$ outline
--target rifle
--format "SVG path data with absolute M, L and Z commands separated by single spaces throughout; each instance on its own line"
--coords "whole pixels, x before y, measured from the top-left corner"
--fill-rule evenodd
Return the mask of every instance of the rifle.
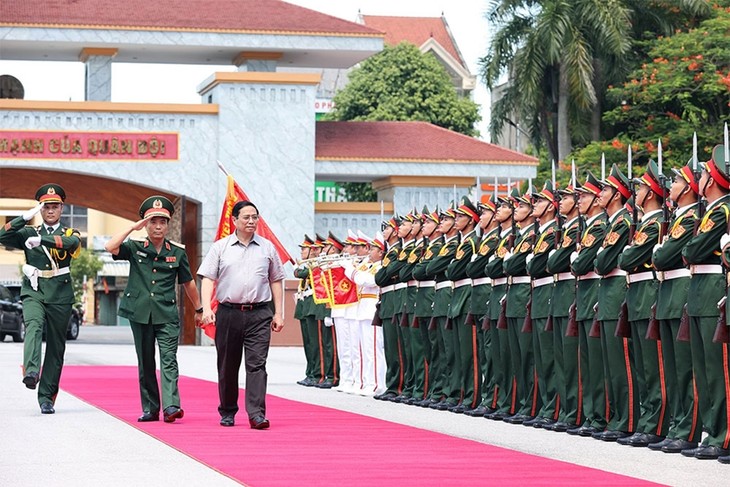
M 661 341 L 660 333 L 660 329 L 659 322 L 656 318 L 656 303 L 654 303 L 651 308 L 651 314 L 646 334 L 645 339 L 650 340 Z
M 718 317 L 717 326 L 713 336 L 713 343 L 730 343 L 730 334 L 728 331 L 726 316 L 726 297 L 723 297 L 718 304 L 718 306 L 720 313 Z
M 527 313 L 525 317 L 521 331 L 528 334 L 533 332 L 533 325 L 531 315 L 532 301 L 532 297 L 530 297 L 527 303 L 526 309 Z
M 626 338 L 631 338 L 631 330 L 629 320 L 628 306 L 626 300 L 621 305 L 619 313 L 618 320 L 615 331 L 615 337 Z
M 687 305 L 685 303 L 683 310 L 680 321 L 680 325 L 678 331 L 676 339 L 677 341 L 690 342 L 690 332 L 689 317 L 687 309 Z
M 429 321 L 428 328 L 428 330 L 436 330 L 437 328 L 438 321 L 437 317 L 431 317 Z
M 660 186 L 662 190 L 662 220 L 659 231 L 658 242 L 661 244 L 668 231 L 668 226 L 670 217 L 665 189 L 665 178 L 662 172 L 662 155 L 661 140 L 660 138 L 658 148 L 658 164 L 659 172 L 658 176 Z M 660 341 L 661 339 L 659 326 L 659 322 L 656 318 L 656 304 L 655 302 L 651 309 L 651 317 L 648 324 L 647 332 L 645 338 L 648 339 Z
M 497 329 L 508 329 L 507 323 L 506 312 L 506 295 L 500 300 L 500 308 L 501 306 L 499 317 L 497 323 Z
M 415 314 L 415 312 L 412 320 L 411 323 L 411 328 L 419 328 L 420 326 L 419 319 Z
M 579 337 L 578 331 L 577 314 L 577 307 L 574 301 L 569 308 L 568 323 L 565 335 L 567 337 Z
M 372 321 L 371 325 L 374 326 L 382 327 L 382 319 L 380 315 L 381 300 L 379 300 L 376 304 L 375 312 Z
M 476 319 L 472 313 L 470 312 L 469 312 L 466 317 L 465 322 L 464 324 L 467 326 L 476 326 Z
M 490 313 L 487 313 L 484 318 L 481 325 L 481 329 L 485 331 L 486 331 L 490 330 L 491 326 L 491 320 L 489 314 Z
M 452 318 L 447 316 L 446 319 L 444 327 L 447 330 L 451 330 L 453 326 L 453 322 Z
M 408 314 L 406 311 L 402 311 L 398 322 L 400 326 L 405 328 L 409 327 Z M 396 315 L 398 314 L 394 315 L 394 322 L 395 320 L 395 316 L 398 316 Z
M 601 333 L 600 322 L 598 319 L 598 309 L 597 303 L 594 307 L 594 317 L 588 336 L 594 338 L 601 338 Z

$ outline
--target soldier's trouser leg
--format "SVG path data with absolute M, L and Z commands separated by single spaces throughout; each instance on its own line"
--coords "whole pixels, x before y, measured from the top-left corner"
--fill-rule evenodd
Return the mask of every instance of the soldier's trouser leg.
M 413 376 L 411 396 L 422 400 L 427 392 L 427 366 L 426 351 L 424 341 L 424 337 L 420 327 L 428 326 L 429 318 L 417 318 L 417 328 L 409 328 L 411 352 L 410 355 L 412 363 Z M 409 323 L 413 323 L 413 315 L 409 315 L 410 320 Z
M 178 387 L 179 371 L 177 359 L 177 353 L 181 327 L 179 322 L 158 325 L 154 325 L 154 331 L 159 350 L 160 360 L 160 372 L 162 396 L 162 408 L 163 410 L 170 406 L 175 406 L 179 407 L 181 402 Z
M 571 425 L 579 425 L 583 423 L 582 411 L 579 411 L 579 404 L 582 410 L 581 383 L 580 385 L 579 362 L 579 337 L 565 337 L 568 324 L 568 317 L 553 317 L 553 323 L 555 335 L 561 334 L 559 338 L 555 337 L 556 364 L 555 368 L 557 385 L 560 396 L 560 420 Z
M 375 357 L 374 361 L 376 384 L 376 391 L 379 393 L 386 390 L 386 372 L 387 366 L 384 349 L 384 343 L 383 326 L 375 326 L 369 325 L 375 330 L 373 335 L 375 341 L 374 345 Z
M 312 349 L 312 345 L 306 318 L 303 318 L 299 320 L 300 322 L 300 326 L 302 337 L 302 343 L 306 361 L 305 376 L 308 378 L 314 378 L 314 360 L 312 356 L 313 351 Z
M 579 366 L 578 370 L 580 391 L 578 397 L 583 402 L 579 404 L 578 411 L 582 409 L 586 424 L 601 431 L 606 428 L 610 411 L 607 395 L 608 384 L 605 374 L 605 370 L 603 362 L 602 339 L 598 337 L 590 337 L 589 333 L 592 326 L 592 319 L 579 321 Z
M 443 339 L 441 331 L 445 317 L 435 319 L 435 327 L 432 329 L 428 328 L 429 348 L 429 391 L 430 389 L 429 398 L 437 400 L 441 400 L 444 394 L 444 384 L 443 377 L 444 373 L 443 356 Z
M 443 325 L 440 322 L 440 328 L 442 333 L 444 350 L 443 358 L 444 368 L 443 372 L 444 380 L 444 394 L 450 403 L 455 404 L 461 400 L 460 373 L 458 366 L 458 336 L 455 329 L 455 324 L 453 319 L 449 321 L 449 329 L 445 325 L 446 321 L 444 318 Z
M 57 305 L 45 304 L 47 325 L 46 334 L 46 347 L 39 386 L 38 396 L 39 404 L 47 401 L 54 402 L 58 392 L 61 373 L 63 367 L 68 323 L 71 313 L 71 304 Z
M 312 315 L 306 317 L 307 332 L 310 337 L 311 351 L 311 355 L 313 360 L 312 369 L 313 376 L 312 377 L 315 381 L 320 382 L 325 378 L 324 352 L 321 333 L 318 320 Z
M 375 391 L 376 383 L 376 366 L 375 362 L 376 358 L 375 347 L 375 328 L 371 324 L 371 320 L 353 320 L 353 328 L 357 328 L 360 341 L 360 349 L 362 389 L 369 393 Z M 342 346 L 338 339 L 338 347 Z M 342 381 L 342 375 L 340 380 Z
M 467 314 L 463 314 L 457 318 L 454 327 L 458 336 L 459 351 L 458 353 L 461 389 L 463 390 L 462 404 L 466 407 L 472 409 L 476 407 L 481 401 L 481 372 L 479 364 L 479 356 L 477 327 L 470 324 L 465 324 Z
M 555 352 L 553 331 L 545 331 L 545 326 L 548 320 L 547 318 L 541 318 L 539 319 L 533 319 L 533 349 L 534 353 L 538 392 L 542 406 L 537 415 L 546 418 L 554 420 L 558 419 L 560 408 L 557 389 L 555 378 Z
M 352 359 L 351 326 L 345 318 L 338 317 L 333 319 L 337 338 L 337 352 L 339 364 L 340 385 L 352 385 L 354 381 L 354 372 Z
M 609 384 L 609 401 L 612 413 L 607 429 L 633 433 L 636 429 L 637 422 L 640 415 L 638 389 L 633 361 L 633 353 L 630 340 L 626 338 L 614 337 L 617 320 L 602 321 L 601 333 L 604 355 L 604 368 Z
M 482 378 L 481 393 L 481 406 L 492 408 L 494 400 L 496 385 L 494 374 L 493 353 L 493 343 L 492 338 L 493 328 L 486 330 L 481 329 L 481 320 L 477 321 L 478 344 L 480 369 Z
M 661 320 L 660 330 L 665 372 L 667 380 L 667 394 L 670 399 L 669 405 L 670 409 L 669 414 L 673 420 L 667 436 L 671 438 L 682 439 L 692 442 L 698 442 L 701 436 L 702 424 L 698 410 L 695 406 L 698 402 L 697 392 L 694 383 L 692 364 L 692 356 L 690 342 L 676 341 L 681 319 Z
M 728 431 L 727 409 L 728 401 L 726 388 L 730 380 L 730 370 L 728 370 L 728 358 L 730 353 L 727 343 L 714 343 L 712 340 L 716 326 L 717 317 L 692 317 L 690 323 L 692 359 L 699 398 L 703 426 L 708 435 L 702 443 L 709 446 L 716 446 L 726 449 L 730 447 L 730 435 Z
M 665 374 L 665 370 L 663 366 L 663 342 L 645 338 L 649 323 L 648 319 L 631 322 L 632 338 L 634 345 L 635 358 L 637 369 L 643 369 L 644 385 L 644 391 L 640 390 L 641 410 L 641 415 L 636 430 L 646 433 L 661 436 L 666 436 L 670 419 Z M 636 354 L 637 348 L 641 348 L 641 354 Z
M 130 327 L 132 331 L 138 363 L 138 373 L 140 392 L 141 404 L 143 412 L 148 412 L 155 413 L 160 411 L 160 396 L 156 373 L 155 342 L 155 334 L 154 325 L 138 323 L 130 321 Z
M 347 383 L 348 386 L 352 386 L 356 389 L 361 388 L 364 380 L 363 375 L 365 361 L 363 356 L 364 352 L 362 332 L 359 322 L 355 319 L 347 318 L 346 323 L 349 335 L 349 354 L 351 362 L 351 367 L 352 371 L 350 375 L 350 382 Z M 338 349 L 342 347 L 338 336 Z
M 401 378 L 401 368 L 399 358 L 399 346 L 397 332 L 396 328 L 399 324 L 393 322 L 391 318 L 383 318 L 382 323 L 384 342 L 384 350 L 386 361 L 386 374 L 385 376 L 387 392 L 391 392 L 396 394 L 400 393 L 402 385 Z
M 414 371 L 413 366 L 411 352 L 411 335 L 409 326 L 401 326 L 399 322 L 397 329 L 398 331 L 399 344 L 401 352 L 401 364 L 403 375 L 403 385 L 401 394 L 406 397 L 411 397 L 413 392 Z M 406 318 L 407 320 L 413 316 L 406 314 Z
M 523 415 L 532 417 L 536 415 L 540 406 L 537 388 L 532 339 L 532 333 L 524 333 L 521 331 L 524 321 L 524 317 L 508 318 L 508 327 L 510 331 L 510 336 L 516 344 L 514 348 L 511 341 L 512 354 L 515 359 L 512 363 L 516 370 L 515 376 L 517 381 L 518 401 L 519 406 L 518 413 Z M 515 354 L 515 347 L 520 352 Z
M 325 321 L 328 318 L 319 319 L 319 325 L 323 340 L 322 341 L 323 343 L 325 378 L 332 381 L 337 382 L 339 377 L 338 364 L 336 349 L 336 338 L 334 326 L 326 326 Z
M 46 309 L 44 304 L 35 298 L 27 297 L 23 301 L 23 315 L 26 331 L 24 342 L 23 366 L 25 375 L 31 372 L 40 373 L 41 365 L 42 339 L 42 328 L 46 318 Z
M 507 329 L 497 329 L 497 336 L 493 337 L 498 341 L 499 354 L 497 363 L 500 370 L 497 375 L 498 384 L 504 392 L 501 396 L 504 401 L 498 403 L 498 411 L 512 414 L 516 413 L 518 409 L 518 393 L 516 381 L 515 371 L 513 367 L 513 360 L 509 324 Z M 519 349 L 514 349 L 515 354 L 519 355 Z

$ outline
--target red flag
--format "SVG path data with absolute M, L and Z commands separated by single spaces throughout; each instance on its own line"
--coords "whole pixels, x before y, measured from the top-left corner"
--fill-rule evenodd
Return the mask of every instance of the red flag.
M 330 304 L 332 308 L 336 307 L 343 306 L 358 302 L 358 293 L 356 284 L 345 276 L 345 269 L 342 267 L 335 267 L 328 270 L 329 286 L 331 293 L 331 297 Z
M 309 275 L 310 283 L 313 290 L 313 298 L 316 304 L 321 304 L 330 303 L 331 292 L 329 287 L 329 283 L 327 279 L 327 274 L 319 267 L 310 268 Z

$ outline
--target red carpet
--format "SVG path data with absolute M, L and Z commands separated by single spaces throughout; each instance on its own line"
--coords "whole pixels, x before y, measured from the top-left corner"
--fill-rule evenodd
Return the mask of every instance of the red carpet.
M 180 388 L 186 417 L 173 424 L 136 422 L 140 409 L 136 367 L 66 366 L 61 385 L 64 390 L 239 482 L 252 487 L 306 485 L 392 485 L 403 486 L 427 484 L 440 486 L 495 485 L 572 485 L 641 486 L 656 485 L 641 480 L 454 437 L 329 408 L 268 396 L 267 409 L 272 428 L 264 432 L 249 429 L 245 408 L 238 412 L 236 428 L 224 428 L 218 425 L 216 383 L 186 377 L 180 377 Z M 243 405 L 243 390 L 238 404 Z

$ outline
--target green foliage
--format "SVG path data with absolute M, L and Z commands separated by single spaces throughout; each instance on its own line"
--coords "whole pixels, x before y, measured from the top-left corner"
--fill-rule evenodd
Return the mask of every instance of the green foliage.
M 75 299 L 78 303 L 81 301 L 85 284 L 84 277 L 87 279 L 94 279 L 99 271 L 102 269 L 103 263 L 92 251 L 82 248 L 78 257 L 73 260 L 71 266 L 71 276 L 74 289 Z
M 445 69 L 432 55 L 421 53 L 415 45 L 404 42 L 394 47 L 386 46 L 383 51 L 369 58 L 350 73 L 349 84 L 334 97 L 335 108 L 326 118 L 330 120 L 411 121 L 424 121 L 471 136 L 477 135 L 473 125 L 480 120 L 478 105 L 468 98 L 458 96 Z
M 340 183 L 345 190 L 348 202 L 373 202 L 377 201 L 377 192 L 372 187 L 372 183 L 350 182 Z

